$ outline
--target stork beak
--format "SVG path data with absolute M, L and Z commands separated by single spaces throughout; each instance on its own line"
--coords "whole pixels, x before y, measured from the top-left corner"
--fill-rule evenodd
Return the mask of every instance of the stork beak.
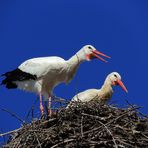
M 118 85 L 120 85 L 123 90 L 127 93 L 128 93 L 128 91 L 126 87 L 124 85 L 122 81 L 118 79 L 117 81 L 116 81 Z
M 105 62 L 107 62 L 106 60 L 101 57 L 100 56 L 102 56 L 107 58 L 112 58 L 100 52 L 100 51 L 94 50 L 92 55 L 97 58 Z M 101 55 L 99 56 L 99 55 Z

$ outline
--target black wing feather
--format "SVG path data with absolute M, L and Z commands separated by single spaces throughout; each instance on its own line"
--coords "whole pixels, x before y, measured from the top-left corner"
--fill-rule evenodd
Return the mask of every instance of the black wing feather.
M 24 72 L 18 68 L 12 71 L 8 72 L 7 72 L 4 74 L 1 75 L 6 77 L 2 82 L 1 84 L 3 85 L 7 85 L 6 86 L 8 89 L 13 88 L 17 88 L 17 85 L 13 82 L 18 81 L 32 80 L 30 79 L 35 80 L 38 78 L 36 77 L 38 76 L 34 75 Z

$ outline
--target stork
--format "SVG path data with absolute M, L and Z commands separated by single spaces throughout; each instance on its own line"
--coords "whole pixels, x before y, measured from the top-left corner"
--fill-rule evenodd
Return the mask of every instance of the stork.
M 105 62 L 107 62 L 106 60 L 101 57 L 111 58 L 110 57 L 98 51 L 91 45 L 86 45 L 80 49 L 77 53 L 68 60 L 65 60 L 61 58 L 56 56 L 44 57 L 33 58 L 25 61 L 13 71 L 7 72 L 1 76 L 5 76 L 5 78 L 2 82 L 2 84 L 6 86 L 6 88 L 11 89 L 16 88 L 31 92 L 37 93 L 39 95 L 40 101 L 40 109 L 42 116 L 44 113 L 43 101 L 42 97 L 43 95 L 45 103 L 48 103 L 49 114 L 50 116 L 52 111 L 51 108 L 51 102 L 52 92 L 55 86 L 59 85 L 58 84 L 63 82 L 66 83 L 70 82 L 71 80 L 74 76 L 80 64 L 85 61 L 89 61 L 92 59 L 97 58 Z
M 92 100 L 100 100 L 98 101 L 104 103 L 106 102 L 112 97 L 113 91 L 112 86 L 117 86 L 117 85 L 121 86 L 122 89 L 126 92 L 128 92 L 127 88 L 126 88 L 121 80 L 121 78 L 120 74 L 116 72 L 113 72 L 111 73 L 107 76 L 103 85 L 101 88 L 102 89 L 89 89 L 79 93 L 73 97 L 71 101 L 68 105 L 67 108 L 73 104 L 71 103 L 77 101 L 84 102 L 88 102 Z

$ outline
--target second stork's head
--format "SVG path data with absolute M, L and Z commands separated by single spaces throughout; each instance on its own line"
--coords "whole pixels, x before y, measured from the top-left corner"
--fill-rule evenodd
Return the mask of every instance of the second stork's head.
M 128 92 L 127 88 L 126 88 L 121 80 L 121 78 L 120 74 L 116 72 L 111 72 L 113 73 L 110 73 L 107 77 L 105 81 L 105 83 L 110 84 L 112 86 L 118 86 L 118 85 L 126 92 Z
M 110 57 L 97 50 L 96 49 L 96 48 L 91 45 L 87 45 L 83 46 L 80 50 L 81 51 L 78 51 L 77 55 L 80 56 L 78 57 L 82 59 L 80 60 L 89 61 L 96 58 L 105 62 L 108 62 L 106 60 L 101 57 L 109 58 L 110 58 Z

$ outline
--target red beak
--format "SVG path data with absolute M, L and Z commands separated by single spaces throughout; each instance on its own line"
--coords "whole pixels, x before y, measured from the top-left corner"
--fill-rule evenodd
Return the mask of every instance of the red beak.
M 101 57 L 100 56 L 102 56 L 107 58 L 112 58 L 100 52 L 100 51 L 94 50 L 92 55 L 97 58 L 105 62 L 107 62 L 106 60 Z M 99 55 L 101 55 L 99 56 Z
M 127 93 L 128 93 L 128 91 L 121 80 L 118 80 L 116 81 L 118 85 L 120 85 L 123 90 Z

